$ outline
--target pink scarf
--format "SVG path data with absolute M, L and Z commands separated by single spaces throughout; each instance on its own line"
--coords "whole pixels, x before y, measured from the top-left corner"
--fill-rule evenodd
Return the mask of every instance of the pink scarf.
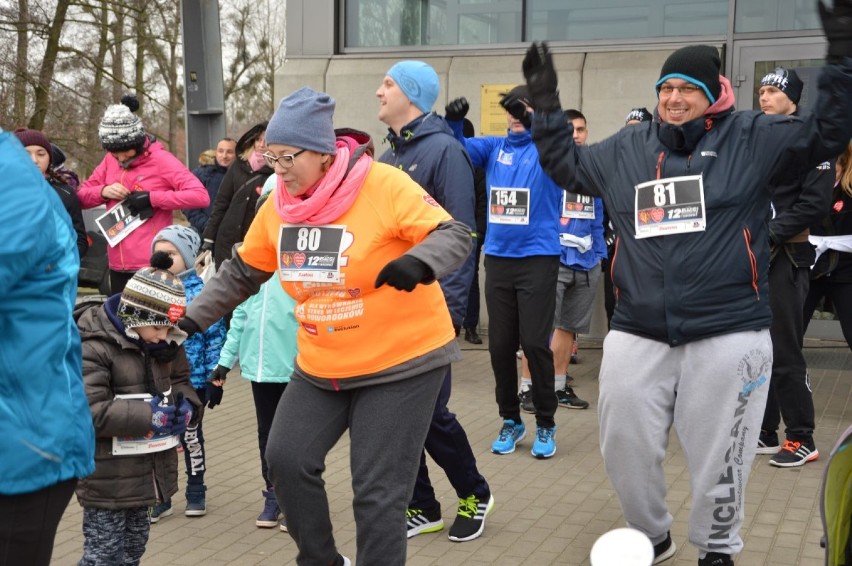
M 292 224 L 303 223 L 313 225 L 327 224 L 335 220 L 348 211 L 358 194 L 373 161 L 372 157 L 366 153 L 360 156 L 350 168 L 350 154 L 357 146 L 357 142 L 350 138 L 338 138 L 336 142 L 337 151 L 335 159 L 330 168 L 317 184 L 305 193 L 309 197 L 304 199 L 289 194 L 281 177 L 277 178 L 277 188 L 274 196 L 276 209 L 282 220 Z
M 255 149 L 249 157 L 248 162 L 253 171 L 257 171 L 262 168 L 266 164 L 265 160 L 263 156 L 263 152 L 256 150 Z

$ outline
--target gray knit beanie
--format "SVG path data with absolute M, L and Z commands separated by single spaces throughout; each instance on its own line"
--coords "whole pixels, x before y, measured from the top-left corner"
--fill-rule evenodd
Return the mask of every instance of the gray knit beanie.
M 151 245 L 151 250 L 153 254 L 155 244 L 160 241 L 166 241 L 175 246 L 185 263 L 187 269 L 192 269 L 201 245 L 201 240 L 197 232 L 192 228 L 180 225 L 170 225 L 159 231 L 154 238 Z
M 316 91 L 308 87 L 303 87 L 282 99 L 266 129 L 266 144 L 280 144 L 313 151 L 324 154 L 336 154 L 336 137 L 333 126 L 333 115 L 336 102 L 329 94 Z

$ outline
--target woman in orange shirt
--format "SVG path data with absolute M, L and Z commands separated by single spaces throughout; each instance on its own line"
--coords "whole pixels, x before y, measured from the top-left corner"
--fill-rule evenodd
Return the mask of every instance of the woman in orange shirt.
M 277 273 L 286 292 L 296 301 L 298 355 L 293 377 L 278 406 L 265 454 L 277 497 L 298 550 L 297 564 L 348 565 L 350 561 L 338 553 L 334 541 L 322 475 L 326 455 L 348 428 L 351 442 L 351 469 L 359 562 L 366 564 L 403 565 L 406 558 L 406 526 L 404 518 L 434 404 L 448 365 L 460 357 L 449 313 L 436 279 L 457 267 L 469 254 L 469 228 L 453 219 L 403 171 L 372 161 L 373 145 L 368 135 L 352 130 L 333 130 L 332 119 L 335 102 L 330 96 L 305 87 L 284 98 L 268 126 L 266 159 L 278 176 L 278 187 L 259 211 L 235 257 L 224 264 L 192 304 L 180 326 L 189 333 L 205 328 L 256 291 L 261 283 Z

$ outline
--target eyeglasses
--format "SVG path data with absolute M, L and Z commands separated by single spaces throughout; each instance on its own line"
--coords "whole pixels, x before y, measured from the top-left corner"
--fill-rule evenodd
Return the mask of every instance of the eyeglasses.
M 674 86 L 667 84 L 660 85 L 659 91 L 661 95 L 671 96 L 676 89 L 682 96 L 688 96 L 700 91 L 702 91 L 701 87 L 688 83 L 680 86 Z
M 308 149 L 304 149 L 292 154 L 287 154 L 276 156 L 270 153 L 264 153 L 263 158 L 268 166 L 274 168 L 276 163 L 285 169 L 293 167 L 295 162 L 295 158 L 305 152 Z

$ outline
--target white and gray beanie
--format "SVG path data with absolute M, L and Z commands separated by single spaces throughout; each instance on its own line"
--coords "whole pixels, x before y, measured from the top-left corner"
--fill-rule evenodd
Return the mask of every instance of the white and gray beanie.
M 99 138 L 103 148 L 107 151 L 122 151 L 130 149 L 140 149 L 144 146 L 145 134 L 142 122 L 134 112 L 139 109 L 139 103 L 136 97 L 131 95 L 124 95 L 121 100 L 121 104 L 113 104 L 108 107 L 100 123 L 98 131 Z

